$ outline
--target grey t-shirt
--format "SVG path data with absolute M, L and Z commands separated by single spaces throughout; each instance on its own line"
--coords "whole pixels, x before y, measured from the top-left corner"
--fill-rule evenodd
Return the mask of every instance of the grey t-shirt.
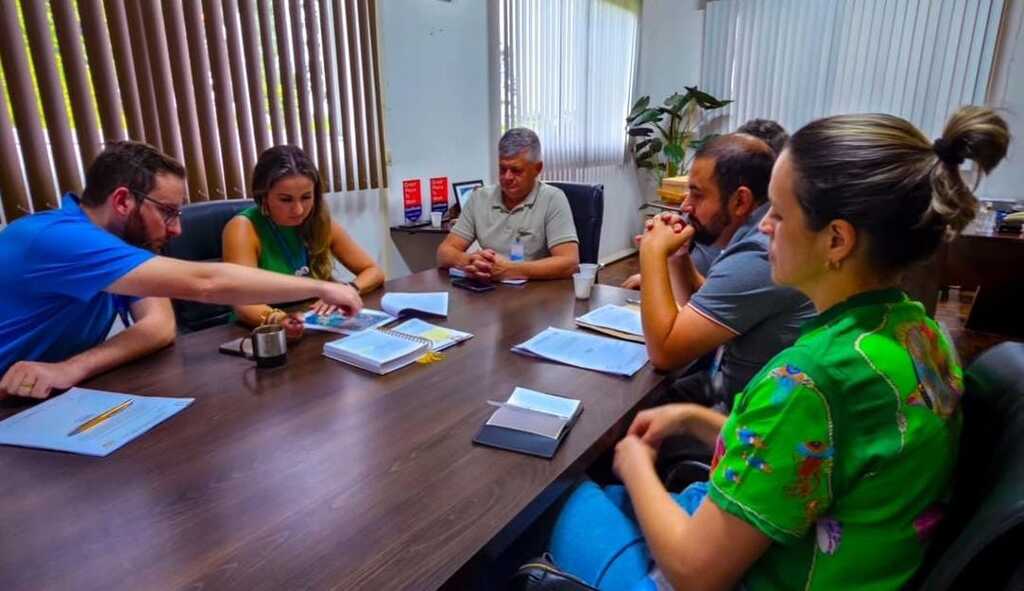
M 690 299 L 689 304 L 696 312 L 738 335 L 723 346 L 718 367 L 712 367 L 715 390 L 725 395 L 728 403 L 769 360 L 796 340 L 802 323 L 816 315 L 813 305 L 804 295 L 793 289 L 776 285 L 772 281 L 768 250 L 768 237 L 760 232 L 757 226 L 769 207 L 765 204 L 754 211 L 747 223 L 739 229 L 711 266 L 703 285 Z
M 490 249 L 505 256 L 510 255 L 512 245 L 518 238 L 524 248 L 524 259 L 528 261 L 550 257 L 550 249 L 559 244 L 578 241 L 574 220 L 565 194 L 559 189 L 538 181 L 534 188 L 524 201 L 511 210 L 507 209 L 503 202 L 500 186 L 492 185 L 479 188 L 473 192 L 466 207 L 451 231 L 470 242 L 477 241 L 483 249 Z

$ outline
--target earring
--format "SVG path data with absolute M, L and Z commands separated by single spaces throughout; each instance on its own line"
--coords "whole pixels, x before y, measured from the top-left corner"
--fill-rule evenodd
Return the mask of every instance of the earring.
M 827 262 L 827 269 L 834 271 L 838 271 L 841 267 L 841 261 L 829 259 Z

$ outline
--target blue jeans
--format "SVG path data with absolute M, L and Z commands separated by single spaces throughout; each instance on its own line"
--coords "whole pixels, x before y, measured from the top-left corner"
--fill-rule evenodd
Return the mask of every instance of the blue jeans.
M 592 481 L 586 479 L 574 489 L 557 517 L 551 537 L 550 551 L 556 565 L 604 591 L 635 591 L 654 588 L 653 583 L 647 576 L 654 565 L 625 488 L 619 485 L 602 488 Z M 677 503 L 690 515 L 694 514 L 707 494 L 707 482 L 690 484 L 683 492 L 672 495 Z

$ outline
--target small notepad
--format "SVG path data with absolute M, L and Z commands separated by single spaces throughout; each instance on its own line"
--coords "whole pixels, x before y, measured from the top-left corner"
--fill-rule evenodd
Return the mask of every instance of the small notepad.
M 640 311 L 636 308 L 609 304 L 602 306 L 575 319 L 576 324 L 581 327 L 611 335 L 621 339 L 644 343 L 643 331 Z
M 547 394 L 533 390 L 517 387 L 505 403 L 492 403 L 500 406 L 491 416 L 476 435 L 474 442 L 484 445 L 549 458 L 553 456 L 566 434 L 582 411 L 582 401 Z

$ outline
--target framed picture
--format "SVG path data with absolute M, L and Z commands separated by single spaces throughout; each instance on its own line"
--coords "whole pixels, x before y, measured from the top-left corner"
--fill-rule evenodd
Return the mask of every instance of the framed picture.
M 476 188 L 480 187 L 484 184 L 482 180 L 475 180 L 473 181 L 468 181 L 451 184 L 457 202 L 461 210 L 465 210 L 467 206 L 470 195 Z

